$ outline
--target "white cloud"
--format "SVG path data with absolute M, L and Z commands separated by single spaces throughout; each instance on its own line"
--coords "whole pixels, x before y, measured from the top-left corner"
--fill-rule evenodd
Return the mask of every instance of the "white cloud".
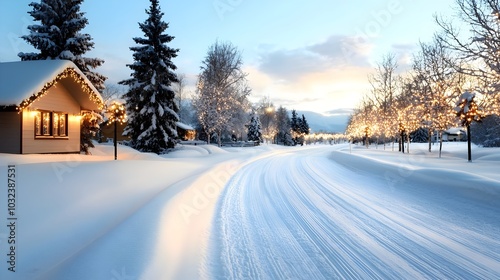
M 372 68 L 368 61 L 372 46 L 354 37 L 335 35 L 324 41 L 299 48 L 287 50 L 281 49 L 276 50 L 269 46 L 260 47 L 260 57 L 257 65 L 248 67 L 244 70 L 250 74 L 248 78 L 255 97 L 269 96 L 276 104 L 291 108 L 321 112 L 326 112 L 338 108 L 353 108 L 369 88 L 367 77 Z

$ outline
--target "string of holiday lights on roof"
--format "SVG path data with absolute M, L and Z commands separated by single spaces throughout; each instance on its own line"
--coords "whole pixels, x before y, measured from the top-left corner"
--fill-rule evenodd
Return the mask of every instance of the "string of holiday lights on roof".
M 67 67 L 64 71 L 60 73 L 51 81 L 46 83 L 41 90 L 34 94 L 28 98 L 24 99 L 18 107 L 15 108 L 19 111 L 22 111 L 33 103 L 33 102 L 47 94 L 48 90 L 53 86 L 57 84 L 61 80 L 70 77 L 74 79 L 80 86 L 84 92 L 88 94 L 90 100 L 96 103 L 101 110 L 104 106 L 102 100 L 98 94 L 89 86 L 84 77 L 82 77 L 73 67 Z

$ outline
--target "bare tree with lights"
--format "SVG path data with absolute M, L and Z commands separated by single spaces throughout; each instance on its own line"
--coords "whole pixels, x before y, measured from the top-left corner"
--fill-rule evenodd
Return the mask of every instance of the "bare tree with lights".
M 216 134 L 218 145 L 222 146 L 222 136 L 223 132 L 229 129 L 231 121 L 238 112 L 244 111 L 247 97 L 250 93 L 246 78 L 247 74 L 243 72 L 241 68 L 243 63 L 240 51 L 235 46 L 228 42 L 223 43 L 217 41 L 209 49 L 207 55 L 202 63 L 201 72 L 199 76 L 197 90 L 193 104 L 197 110 L 200 123 L 206 133 L 209 142 L 212 135 Z
M 370 139 L 374 132 L 377 121 L 376 114 L 377 116 L 377 109 L 372 100 L 366 96 L 365 96 L 360 105 L 356 108 L 351 116 L 348 121 L 346 132 L 349 138 L 351 143 L 358 141 L 362 141 L 368 150 L 370 143 Z
M 500 5 L 499 0 L 456 0 L 457 13 L 460 24 L 468 24 L 470 33 L 466 36 L 462 33 L 455 22 L 438 17 L 435 18 L 442 31 L 438 38 L 445 47 L 456 52 L 461 60 L 463 61 L 457 69 L 462 73 L 482 80 L 482 87 L 475 89 L 483 95 L 484 111 L 485 114 L 500 114 L 500 109 L 499 105 L 500 97 Z
M 268 142 L 272 142 L 277 131 L 276 124 L 276 112 L 274 104 L 271 101 L 269 97 L 263 97 L 257 105 L 257 111 L 262 124 L 263 138 Z
M 455 123 L 455 114 L 453 110 L 453 104 L 460 92 L 464 77 L 460 73 L 455 70 L 458 62 L 454 58 L 439 40 L 435 39 L 431 44 L 421 43 L 420 45 L 421 51 L 414 57 L 413 68 L 414 74 L 413 81 L 417 94 L 422 124 L 429 132 L 429 152 L 431 152 L 432 134 L 437 133 L 440 140 L 439 153 L 441 157 L 442 145 L 442 132 L 452 127 Z
M 126 103 L 129 120 L 124 132 L 131 137 L 131 145 L 138 150 L 145 152 L 163 153 L 175 146 L 178 138 L 176 129 L 179 118 L 177 113 L 178 107 L 175 101 L 175 93 L 172 89 L 172 84 L 177 82 L 177 75 L 173 72 L 177 68 L 171 60 L 177 56 L 178 49 L 171 48 L 167 45 L 175 38 L 165 33 L 169 25 L 162 20 L 164 13 L 160 11 L 159 0 L 150 0 L 151 4 L 147 11 L 148 17 L 143 23 L 138 23 L 144 34 L 144 38 L 139 37 L 133 38 L 137 45 L 130 48 L 133 52 L 134 63 L 126 66 L 132 69 L 132 78 L 119 82 L 129 87 L 127 92 L 124 96 Z
M 407 143 L 407 147 L 406 152 L 409 153 L 410 151 L 410 145 L 411 139 L 410 134 L 419 128 L 421 124 L 421 111 L 418 105 L 418 93 L 415 89 L 414 84 L 411 79 L 407 79 L 401 83 L 401 88 L 400 93 L 395 99 L 394 105 L 396 109 L 396 116 L 398 125 L 398 129 L 401 139 L 406 139 Z M 404 141 L 401 141 L 401 146 L 400 152 L 405 153 Z
M 373 103 L 378 109 L 379 113 L 377 114 L 378 120 L 378 129 L 384 143 L 384 150 L 385 146 L 386 138 L 394 138 L 396 130 L 396 125 L 395 117 L 396 115 L 394 103 L 397 92 L 398 78 L 396 74 L 397 65 L 394 54 L 387 54 L 377 66 L 375 74 L 369 76 L 369 80 L 372 86 L 371 96 Z

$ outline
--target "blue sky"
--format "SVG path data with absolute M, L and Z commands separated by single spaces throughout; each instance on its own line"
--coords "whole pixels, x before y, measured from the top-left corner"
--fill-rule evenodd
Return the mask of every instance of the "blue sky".
M 230 41 L 242 51 L 244 67 L 253 91 L 251 100 L 256 101 L 267 95 L 277 105 L 282 105 L 290 109 L 307 110 L 323 113 L 355 107 L 362 95 L 370 89 L 367 76 L 384 54 L 391 52 L 396 54 L 401 70 L 407 67 L 413 53 L 417 51 L 419 41 L 429 41 L 438 28 L 433 19 L 434 14 L 452 15 L 453 0 L 410 0 L 341 1 L 323 0 L 303 1 L 223 0 L 194 0 L 174 1 L 160 0 L 161 8 L 165 14 L 164 20 L 170 23 L 169 34 L 175 36 L 171 46 L 181 49 L 174 61 L 179 71 L 187 76 L 191 91 L 208 47 L 216 41 Z M 132 38 L 142 35 L 137 23 L 146 20 L 145 10 L 149 7 L 149 0 L 85 0 L 81 7 L 90 23 L 82 32 L 91 34 L 96 48 L 86 56 L 103 58 L 106 62 L 97 71 L 107 76 L 109 83 L 115 83 L 129 77 L 130 71 L 125 65 L 132 62 L 132 53 L 128 48 L 134 45 Z M 0 5 L 0 61 L 18 61 L 17 52 L 33 51 L 32 47 L 18 37 L 27 33 L 27 25 L 34 23 L 28 13 L 30 0 L 1 0 Z

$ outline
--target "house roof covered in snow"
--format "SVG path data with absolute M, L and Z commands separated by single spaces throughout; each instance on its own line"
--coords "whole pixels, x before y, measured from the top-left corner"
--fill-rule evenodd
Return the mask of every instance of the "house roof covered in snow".
M 0 106 L 14 106 L 21 110 L 45 94 L 48 89 L 58 83 L 62 83 L 80 105 L 82 109 L 93 110 L 98 110 L 103 103 L 103 101 L 98 91 L 73 62 L 66 60 L 38 60 L 36 61 L 24 61 L 0 63 Z
M 453 127 L 455 128 L 451 128 L 445 131 L 444 132 L 451 135 L 455 135 L 466 134 L 464 130 L 462 129 L 464 128 L 457 127 Z
M 194 128 L 192 126 L 185 124 L 181 122 L 176 122 L 177 127 L 178 127 L 185 130 L 194 130 Z

